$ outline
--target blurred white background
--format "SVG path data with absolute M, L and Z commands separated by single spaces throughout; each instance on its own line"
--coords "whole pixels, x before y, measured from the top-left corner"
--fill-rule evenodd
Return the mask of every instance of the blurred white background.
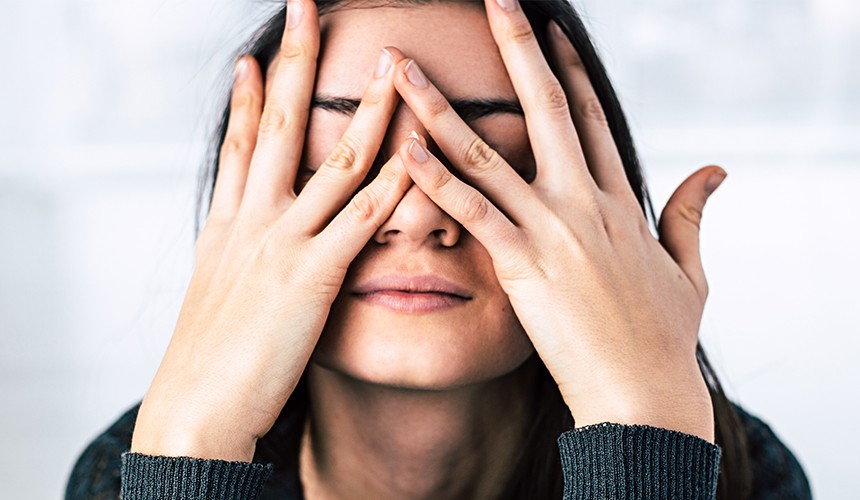
M 0 498 L 56 498 L 62 495 L 70 467 L 84 445 L 144 394 L 169 339 L 192 268 L 194 188 L 206 137 L 234 49 L 275 5 L 247 0 L 113 1 L 103 0 L 4 0 L 0 26 L 0 102 Z M 605 0 L 578 0 L 629 114 L 659 213 L 674 188 L 695 168 L 715 162 L 730 174 L 706 208 L 702 239 L 704 261 L 712 288 L 700 335 L 731 397 L 768 422 L 804 464 L 818 498 L 856 498 L 858 384 L 860 345 L 860 196 L 860 3 L 850 0 L 724 0 L 720 2 Z

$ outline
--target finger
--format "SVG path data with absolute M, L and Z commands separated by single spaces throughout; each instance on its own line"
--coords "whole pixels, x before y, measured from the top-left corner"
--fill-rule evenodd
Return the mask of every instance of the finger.
M 308 235 L 312 236 L 320 232 L 346 203 L 365 178 L 373 163 L 383 141 L 390 121 L 399 99 L 391 78 L 395 57 L 388 51 L 382 48 L 372 76 L 354 116 L 336 147 L 304 187 L 289 210 L 293 212 L 295 220 L 300 221 Z
M 456 178 L 445 166 L 417 141 L 410 138 L 408 146 L 400 149 L 399 154 L 410 176 L 415 183 L 433 202 L 457 221 L 483 244 L 494 260 L 503 259 L 506 253 L 519 246 L 522 236 L 520 229 L 516 226 L 496 207 L 476 189 Z
M 491 30 L 515 90 L 522 103 L 530 139 L 538 168 L 533 186 L 547 192 L 563 193 L 569 197 L 572 189 L 578 192 L 595 191 L 596 186 L 588 171 L 582 149 L 570 114 L 568 101 L 563 88 L 549 67 L 538 44 L 531 26 L 517 0 L 502 0 L 510 9 L 503 9 L 496 0 L 486 0 L 485 4 Z
M 728 174 L 719 167 L 705 167 L 692 174 L 678 187 L 670 198 L 661 215 L 659 223 L 659 241 L 687 275 L 703 299 L 707 296 L 708 290 L 700 255 L 699 240 L 700 227 L 704 205 L 711 194 Z
M 263 95 L 262 80 L 259 66 L 254 57 L 244 56 L 237 61 L 234 77 L 234 84 L 230 102 L 230 110 L 226 134 L 220 150 L 217 174 L 209 214 L 220 218 L 231 218 L 238 211 L 246 183 L 249 165 L 256 141 L 257 130 L 260 118 Z
M 606 116 L 579 55 L 568 38 L 555 21 L 550 21 L 551 46 L 559 71 L 559 78 L 570 103 L 570 110 L 584 153 L 589 170 L 596 183 L 603 191 L 615 194 L 634 195 L 626 176 L 620 154 L 611 133 Z
M 399 93 L 430 134 L 443 153 L 464 176 L 518 224 L 524 224 L 529 214 L 542 205 L 533 188 L 494 150 L 465 123 L 438 89 L 426 76 L 414 60 L 404 59 L 398 63 L 395 73 L 395 84 Z
M 394 155 L 381 169 L 379 175 L 353 197 L 346 207 L 338 213 L 328 226 L 314 240 L 321 245 L 321 252 L 334 255 L 335 259 L 346 267 L 364 247 L 380 227 L 389 217 L 413 182 L 405 170 L 399 155 Z
M 300 160 L 315 79 L 316 64 L 319 47 L 319 23 L 315 3 L 309 0 L 288 0 L 287 18 L 279 53 L 275 62 L 277 66 L 260 121 L 256 150 L 252 160 L 246 190 L 246 198 L 257 204 L 268 206 L 281 203 L 294 196 L 292 189 Z

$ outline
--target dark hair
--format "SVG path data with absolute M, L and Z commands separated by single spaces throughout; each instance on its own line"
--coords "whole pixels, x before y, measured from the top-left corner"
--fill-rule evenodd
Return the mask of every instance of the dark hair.
M 522 7 L 530 21 L 540 46 L 551 65 L 553 60 L 548 55 L 546 44 L 548 22 L 554 19 L 571 41 L 581 57 L 606 116 L 608 124 L 622 159 L 628 180 L 650 225 L 656 227 L 657 221 L 626 119 L 604 67 L 577 12 L 566 0 L 521 0 Z M 527 363 L 539 372 L 535 394 L 534 418 L 514 472 L 503 495 L 505 499 L 539 499 L 562 498 L 563 480 L 556 438 L 565 431 L 574 427 L 574 421 L 559 392 L 558 387 L 536 354 Z M 714 408 L 716 443 L 723 449 L 718 478 L 717 498 L 739 500 L 749 498 L 752 478 L 743 425 L 734 407 L 725 394 L 719 381 L 700 344 L 696 348 L 697 363 L 709 389 Z M 223 112 L 214 133 L 206 164 L 201 172 L 197 201 L 197 217 L 195 221 L 195 232 L 199 233 L 204 204 L 211 204 L 213 187 L 218 171 L 219 152 L 225 136 L 229 110 L 229 92 Z M 278 49 L 284 28 L 286 6 L 266 22 L 239 52 L 253 55 L 260 64 L 264 74 Z M 320 16 L 333 11 L 346 1 L 352 7 L 388 5 L 400 6 L 452 0 L 315 0 Z M 303 375 L 285 410 L 306 413 L 308 393 Z

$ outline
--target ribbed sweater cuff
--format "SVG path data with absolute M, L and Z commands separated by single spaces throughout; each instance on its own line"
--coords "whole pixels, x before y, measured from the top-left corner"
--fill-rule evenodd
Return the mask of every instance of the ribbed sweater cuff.
M 272 464 L 251 463 L 238 461 L 210 460 L 186 457 L 153 456 L 125 451 L 122 455 L 121 486 L 121 496 L 122 500 L 157 499 L 190 500 L 195 499 L 254 499 L 259 496 L 265 482 L 273 468 Z
M 564 500 L 607 499 L 715 499 L 721 450 L 718 446 L 693 435 L 645 425 L 626 425 L 611 423 L 602 423 L 570 430 L 561 434 L 558 440 L 565 479 Z

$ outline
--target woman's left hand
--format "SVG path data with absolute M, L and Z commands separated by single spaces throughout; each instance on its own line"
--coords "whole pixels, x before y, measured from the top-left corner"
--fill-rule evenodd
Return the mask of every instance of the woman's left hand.
M 713 405 L 695 356 L 698 331 L 708 290 L 699 252 L 699 226 L 705 201 L 726 175 L 720 167 L 706 167 L 694 173 L 677 188 L 661 215 L 658 240 L 653 236 L 629 183 L 604 114 L 580 59 L 569 41 L 551 25 L 550 33 L 561 81 L 553 75 L 518 4 L 506 11 L 493 0 L 485 1 L 491 29 L 523 109 L 538 173 L 531 185 L 464 123 L 433 84 L 424 79 L 425 87 L 409 82 L 422 80 L 416 63 L 407 58 L 398 64 L 395 82 L 402 97 L 468 184 L 458 179 L 417 141 L 401 156 L 416 185 L 482 243 L 492 258 L 497 277 L 533 345 L 554 378 L 579 427 L 608 421 L 624 424 L 646 424 L 692 434 L 714 442 Z

